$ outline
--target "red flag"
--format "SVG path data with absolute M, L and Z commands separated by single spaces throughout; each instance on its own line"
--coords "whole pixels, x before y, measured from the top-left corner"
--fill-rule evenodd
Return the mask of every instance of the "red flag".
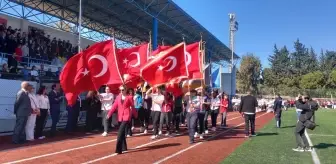
M 197 42 L 186 46 L 186 57 L 189 75 L 189 79 L 196 79 L 203 78 L 203 76 L 201 76 L 201 63 L 200 42 Z
M 188 71 L 186 65 L 185 46 L 184 42 L 179 44 L 167 50 L 160 53 L 157 57 L 146 64 L 141 70 L 141 77 L 150 84 L 153 85 L 161 85 L 168 82 L 173 79 L 175 78 L 182 77 L 188 77 Z
M 171 92 L 174 96 L 175 97 L 177 97 L 183 94 L 182 88 L 180 87 L 179 83 L 170 83 L 166 85 L 166 90 L 167 92 Z
M 115 47 L 114 43 L 112 40 L 108 40 L 103 42 L 97 43 L 91 46 L 87 49 L 82 52 L 83 56 L 83 61 L 82 76 L 79 76 L 76 80 L 75 85 L 77 85 L 78 81 L 82 81 L 88 76 L 91 78 L 94 85 L 96 89 L 99 89 L 99 87 L 106 84 L 121 83 L 122 83 L 122 79 L 117 64 L 116 60 Z
M 151 59 L 155 58 L 155 56 L 161 52 L 169 49 L 170 48 L 172 47 L 170 46 L 158 46 L 156 50 L 152 52 L 149 58 Z
M 60 75 L 60 82 L 62 89 L 64 92 L 69 105 L 73 105 L 76 101 L 78 94 L 86 90 L 84 89 L 90 90 L 94 88 L 91 79 L 92 78 L 86 77 L 80 82 L 78 82 L 78 86 L 77 87 L 74 83 L 76 80 L 76 78 L 80 77 L 83 72 L 83 58 L 82 53 L 80 53 L 70 58 L 65 65 Z
M 140 82 L 141 78 L 140 77 L 140 68 L 146 64 L 149 51 L 148 48 L 149 48 L 149 44 L 144 44 L 135 47 L 120 49 L 117 50 L 117 57 L 116 57 L 120 73 L 123 78 L 123 79 L 126 84 L 131 83 L 136 83 Z

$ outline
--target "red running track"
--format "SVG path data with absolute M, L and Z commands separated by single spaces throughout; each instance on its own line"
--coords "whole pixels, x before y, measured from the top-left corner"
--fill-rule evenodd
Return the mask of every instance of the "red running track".
M 114 154 L 116 133 L 110 133 L 110 137 L 101 137 L 100 134 L 81 136 L 76 136 L 71 138 L 62 136 L 57 138 L 36 142 L 35 145 L 27 144 L 22 147 L 11 149 L 11 145 L 0 145 L 0 163 L 85 163 L 138 163 L 136 164 L 148 163 L 217 163 L 221 161 L 237 148 L 238 146 L 246 140 L 243 133 L 244 120 L 237 112 L 232 112 L 228 114 L 227 123 L 229 128 L 216 131 L 206 136 L 204 140 L 197 140 L 197 143 L 190 145 L 188 141 L 187 131 L 185 127 L 181 131 L 184 135 L 172 137 L 165 137 L 155 140 L 149 140 L 150 134 L 147 135 L 137 134 L 127 140 L 129 151 L 121 155 Z M 273 114 L 259 113 L 256 120 L 256 129 L 259 129 L 272 119 Z M 207 158 L 199 158 L 204 156 L 205 153 Z

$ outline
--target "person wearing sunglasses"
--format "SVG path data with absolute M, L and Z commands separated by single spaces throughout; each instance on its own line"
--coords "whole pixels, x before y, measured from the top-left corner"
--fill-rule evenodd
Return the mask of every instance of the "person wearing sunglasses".
M 126 130 L 130 124 L 131 119 L 134 114 L 134 102 L 132 96 L 127 95 L 126 88 L 125 86 L 120 86 L 119 88 L 120 92 L 113 104 L 111 109 L 108 113 L 105 119 L 109 119 L 113 113 L 117 110 L 118 114 L 119 129 L 117 138 L 116 149 L 115 153 L 120 154 L 122 154 L 123 151 L 127 151 L 126 134 Z

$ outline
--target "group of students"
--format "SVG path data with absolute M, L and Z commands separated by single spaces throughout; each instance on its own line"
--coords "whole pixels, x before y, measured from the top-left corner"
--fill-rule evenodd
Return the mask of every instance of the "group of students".
M 165 136 L 172 136 L 173 132 L 178 135 L 180 131 L 180 126 L 185 124 L 188 127 L 189 139 L 190 144 L 194 143 L 196 137 L 203 139 L 205 134 L 209 133 L 208 126 L 208 117 L 211 116 L 211 130 L 216 131 L 217 118 L 220 113 L 221 117 L 221 126 L 222 128 L 226 127 L 226 114 L 229 102 L 228 96 L 224 94 L 219 95 L 218 91 L 209 92 L 192 90 L 186 94 L 175 96 L 171 93 L 164 91 L 163 87 L 154 88 L 146 87 L 146 92 L 142 92 L 141 88 L 133 89 L 128 89 L 124 86 L 120 86 L 119 89 L 120 93 L 116 97 L 111 92 L 109 87 L 105 87 L 105 93 L 89 92 L 87 99 L 87 103 L 90 104 L 87 113 L 87 129 L 92 131 L 92 122 L 94 119 L 89 117 L 97 115 L 95 108 L 97 108 L 99 103 L 101 103 L 101 110 L 102 122 L 104 129 L 102 136 L 108 136 L 109 121 L 114 114 L 119 124 L 119 127 L 117 140 L 116 153 L 121 154 L 122 152 L 127 150 L 126 138 L 133 135 L 132 134 L 135 125 L 140 125 L 140 132 L 146 134 L 151 130 L 153 135 L 149 138 L 156 139 L 163 135 L 165 130 Z M 152 129 L 149 129 L 150 121 L 152 125 Z M 166 128 L 164 131 L 164 125 Z

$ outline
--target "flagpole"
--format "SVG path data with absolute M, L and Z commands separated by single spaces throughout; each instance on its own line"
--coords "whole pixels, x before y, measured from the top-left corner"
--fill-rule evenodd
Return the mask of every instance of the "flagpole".
M 81 24 L 82 18 L 82 0 L 79 0 L 79 11 L 78 26 L 78 54 L 81 50 L 81 30 L 82 22 Z
M 164 38 L 162 38 L 162 43 L 161 43 L 163 47 L 164 45 Z

